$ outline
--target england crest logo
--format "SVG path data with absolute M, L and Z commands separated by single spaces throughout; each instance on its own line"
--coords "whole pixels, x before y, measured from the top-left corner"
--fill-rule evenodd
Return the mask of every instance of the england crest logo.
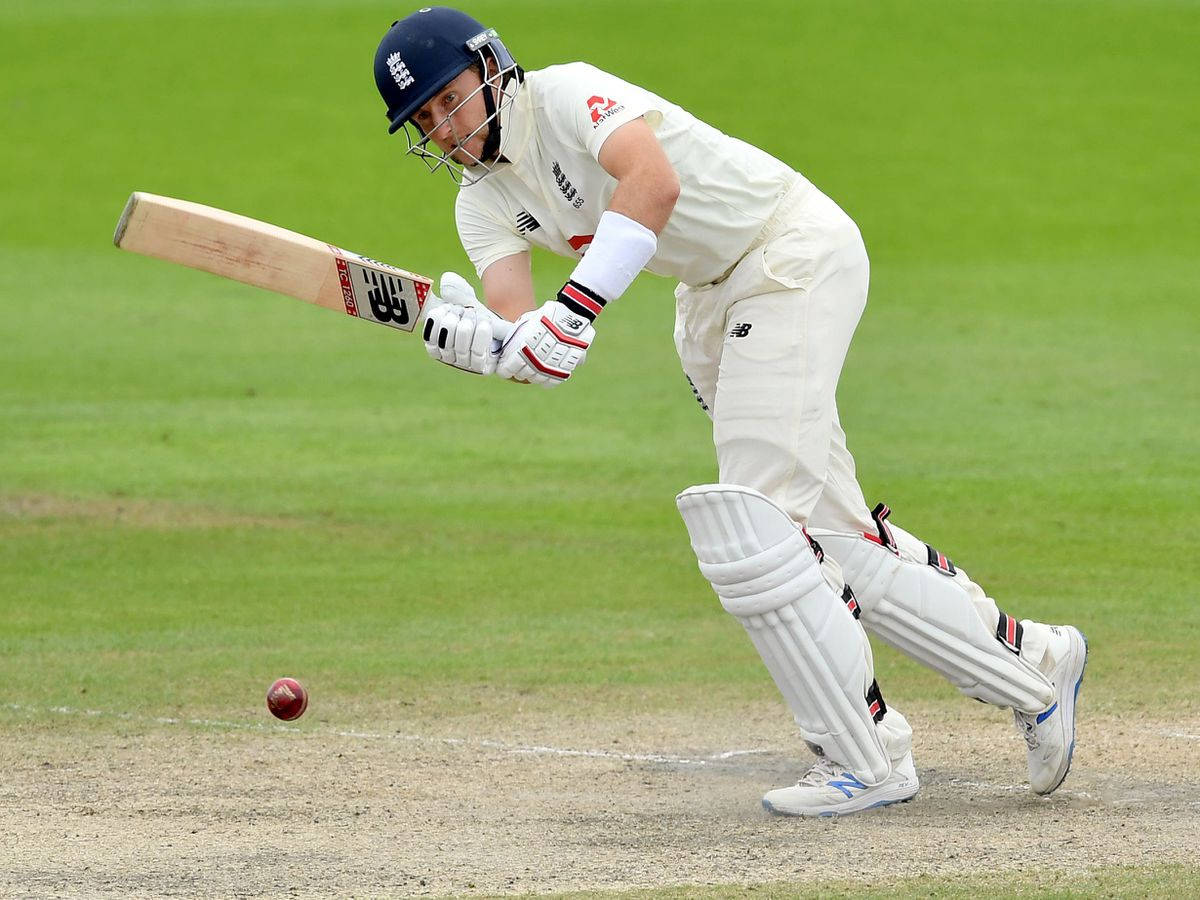
M 415 80 L 398 52 L 393 52 L 386 60 L 389 71 L 395 81 L 401 90 L 406 89 L 413 84 Z

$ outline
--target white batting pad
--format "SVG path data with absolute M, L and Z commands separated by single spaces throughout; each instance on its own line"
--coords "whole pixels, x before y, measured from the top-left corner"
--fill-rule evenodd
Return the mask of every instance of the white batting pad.
M 873 682 L 873 665 L 866 635 L 838 595 L 827 584 L 805 535 L 786 513 L 765 496 L 747 487 L 716 484 L 691 487 L 677 497 L 677 504 L 687 528 L 703 574 L 710 581 L 726 611 L 739 618 L 784 697 L 805 740 L 820 747 L 826 756 L 845 766 L 867 784 L 879 784 L 891 774 L 891 764 L 864 696 Z
M 995 631 L 995 615 L 989 625 L 960 575 L 951 576 L 929 564 L 921 563 L 864 536 L 812 529 L 813 534 L 829 557 L 837 560 L 860 605 L 862 624 L 873 634 L 944 676 L 964 694 L 997 705 L 1029 711 L 1044 710 L 1054 701 L 1054 688 L 1043 674 L 998 640 Z M 993 609 L 994 605 L 980 592 L 980 601 Z

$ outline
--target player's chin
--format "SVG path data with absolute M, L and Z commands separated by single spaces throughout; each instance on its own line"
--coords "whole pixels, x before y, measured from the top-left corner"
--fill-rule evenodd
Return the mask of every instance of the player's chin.
M 480 165 L 480 159 L 479 155 L 482 151 L 482 145 L 473 151 L 468 147 L 459 147 L 450 153 L 450 159 L 462 166 L 470 168 Z

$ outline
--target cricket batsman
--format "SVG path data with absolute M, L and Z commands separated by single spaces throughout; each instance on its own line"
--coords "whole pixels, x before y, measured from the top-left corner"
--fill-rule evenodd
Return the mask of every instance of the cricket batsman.
M 669 101 L 580 61 L 525 73 L 495 31 L 455 9 L 430 6 L 393 23 L 378 46 L 373 70 L 392 133 L 404 131 L 410 153 L 457 181 L 456 223 L 461 242 L 482 283 L 483 304 L 463 277 L 447 272 L 422 334 L 431 357 L 466 371 L 552 387 L 570 380 L 584 362 L 608 305 L 617 302 L 642 269 L 676 279 L 676 349 L 697 398 L 712 422 L 720 483 L 689 487 L 675 498 L 701 569 L 726 611 L 742 622 L 816 758 L 796 784 L 768 791 L 761 802 L 772 813 L 807 816 L 840 815 L 909 800 L 919 791 L 908 722 L 886 703 L 874 676 L 869 632 L 943 675 L 965 695 L 1011 710 L 1028 747 L 1028 773 L 1033 792 L 1048 795 L 1066 778 L 1074 749 L 1075 707 L 1088 649 L 1080 630 L 1010 616 L 943 553 L 891 522 L 888 506 L 865 504 L 834 397 L 841 369 L 868 294 L 869 262 L 858 227 L 835 203 L 789 165 L 708 125 Z M 579 262 L 553 299 L 536 299 L 529 258 L 534 244 Z M 505 342 L 492 339 L 500 317 L 515 325 Z

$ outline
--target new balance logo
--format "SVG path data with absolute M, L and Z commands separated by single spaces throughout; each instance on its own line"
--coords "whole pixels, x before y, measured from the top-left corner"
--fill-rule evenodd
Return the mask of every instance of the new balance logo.
M 585 323 L 583 319 L 570 316 L 566 316 L 559 321 L 559 324 L 567 330 L 573 332 L 578 332 L 584 327 Z
M 1045 711 L 1039 714 L 1036 719 L 1037 724 L 1042 724 L 1047 719 L 1056 711 L 1058 704 L 1056 701 L 1055 704 Z M 1026 726 L 1027 730 L 1031 730 L 1027 724 Z
M 839 779 L 831 779 L 827 782 L 827 786 L 839 789 L 847 798 L 851 798 L 853 789 L 865 790 L 867 786 L 848 772 L 843 772 Z
M 734 338 L 743 338 L 748 336 L 752 328 L 752 323 L 736 323 L 727 336 Z
M 540 224 L 531 214 L 523 210 L 516 216 L 516 225 L 518 233 L 524 235 L 532 232 L 540 228 Z

